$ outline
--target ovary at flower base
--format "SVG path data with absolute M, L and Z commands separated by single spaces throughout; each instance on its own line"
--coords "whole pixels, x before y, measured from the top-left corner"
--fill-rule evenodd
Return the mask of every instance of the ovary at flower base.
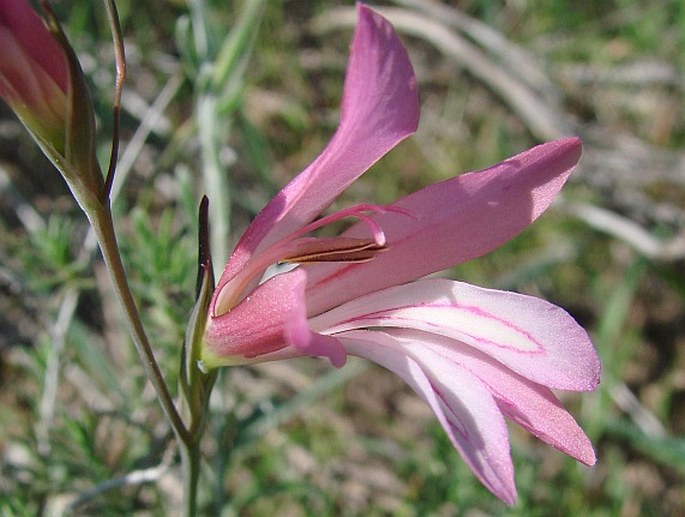
M 563 452 L 590 466 L 596 462 L 591 442 L 550 390 L 592 391 L 599 383 L 600 361 L 586 332 L 562 308 L 529 296 L 477 287 L 456 281 L 425 276 L 486 254 L 521 232 L 549 206 L 580 158 L 581 142 L 573 137 L 540 145 L 482 171 L 463 174 L 415 192 L 387 206 L 360 205 L 317 219 L 336 197 L 388 151 L 416 130 L 420 113 L 416 83 L 406 52 L 390 24 L 367 6 L 360 5 L 345 82 L 339 127 L 324 151 L 268 204 L 243 234 L 225 268 L 213 296 L 200 359 L 204 368 L 309 356 L 327 357 L 338 368 L 352 355 L 369 359 L 398 374 L 429 404 L 451 440 L 483 484 L 504 501 L 513 505 L 516 495 L 505 416 Z M 318 238 L 310 232 L 346 216 L 359 221 L 337 238 Z M 296 267 L 272 274 L 275 265 L 293 263 Z

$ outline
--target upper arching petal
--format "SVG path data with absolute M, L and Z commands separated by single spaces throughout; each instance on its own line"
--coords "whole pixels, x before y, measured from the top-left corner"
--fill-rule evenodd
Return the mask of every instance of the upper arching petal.
M 393 211 L 370 216 L 385 232 L 387 251 L 364 264 L 347 264 L 317 265 L 308 269 L 307 297 L 310 314 L 316 314 L 338 304 L 376 290 L 407 282 L 483 255 L 498 247 L 522 231 L 547 208 L 563 185 L 579 159 L 581 152 L 581 141 L 576 138 L 568 138 L 540 145 L 482 171 L 462 175 L 427 187 L 398 200 L 392 204 L 412 217 Z M 344 236 L 355 237 L 366 235 L 369 230 L 360 224 L 345 232 Z
M 398 143 L 416 130 L 419 117 L 418 95 L 414 73 L 406 52 L 391 25 L 377 13 L 363 5 L 358 4 L 358 22 L 353 38 L 344 87 L 339 127 L 329 143 L 318 157 L 272 199 L 252 223 L 240 240 L 219 282 L 219 286 L 230 280 L 252 255 L 280 238 L 285 236 L 312 220 L 330 205 L 334 199 L 373 164 Z

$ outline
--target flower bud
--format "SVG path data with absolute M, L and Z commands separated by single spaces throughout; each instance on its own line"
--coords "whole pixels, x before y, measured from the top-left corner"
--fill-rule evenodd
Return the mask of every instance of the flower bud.
M 0 71 L 0 94 L 30 132 L 45 154 L 62 173 L 79 203 L 89 205 L 97 201 L 104 189 L 104 182 L 95 154 L 95 122 L 91 98 L 79 62 L 53 14 L 45 8 L 45 23 L 25 0 L 0 0 Z

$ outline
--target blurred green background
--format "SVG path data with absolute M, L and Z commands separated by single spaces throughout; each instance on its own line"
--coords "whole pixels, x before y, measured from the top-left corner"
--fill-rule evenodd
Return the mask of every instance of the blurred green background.
M 207 435 L 200 499 L 206 515 L 677 515 L 685 513 L 685 125 L 684 115 L 685 7 L 680 0 L 541 1 L 397 0 L 376 3 L 396 26 L 409 52 L 418 77 L 422 108 L 420 130 L 367 173 L 339 201 L 341 206 L 361 201 L 385 203 L 432 182 L 495 163 L 541 141 L 572 134 L 584 138 L 584 156 L 559 202 L 524 234 L 492 254 L 449 271 L 450 276 L 482 285 L 535 294 L 567 308 L 591 333 L 603 361 L 602 383 L 597 393 L 561 396 L 594 442 L 600 460 L 594 468 L 584 468 L 515 427 L 510 428 L 520 503 L 509 509 L 481 487 L 449 443 L 430 412 L 400 380 L 377 367 L 355 360 L 339 371 L 316 359 L 224 370 L 212 402 L 213 416 Z M 353 2 L 314 0 L 118 0 L 130 73 L 123 96 L 122 149 L 114 207 L 129 275 L 163 368 L 173 386 L 185 325 L 193 300 L 196 261 L 197 205 L 202 194 L 210 195 L 215 260 L 219 266 L 249 221 L 275 192 L 314 158 L 334 131 L 353 19 Z M 4 104 L 0 122 L 0 515 L 169 515 L 180 505 L 181 489 L 172 437 L 130 344 L 86 222 L 62 182 Z M 103 5 L 87 0 L 51 1 L 81 59 L 96 101 L 103 163 L 108 157 L 114 68 L 111 38 Z

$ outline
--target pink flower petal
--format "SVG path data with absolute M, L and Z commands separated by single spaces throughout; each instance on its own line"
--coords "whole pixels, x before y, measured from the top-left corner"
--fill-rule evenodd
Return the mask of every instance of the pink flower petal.
M 311 266 L 308 270 L 309 281 L 307 291 L 310 314 L 316 314 L 343 302 L 373 291 L 412 280 L 480 256 L 496 248 L 522 231 L 548 207 L 564 183 L 580 157 L 582 143 L 576 138 L 568 138 L 540 145 L 481 172 L 466 174 L 432 185 L 399 200 L 392 205 L 411 213 L 413 217 L 394 212 L 370 216 L 382 227 L 386 236 L 388 250 L 370 262 L 359 264 L 336 264 Z M 368 229 L 361 225 L 355 225 L 343 235 L 350 237 L 368 236 Z
M 337 338 L 326 335 L 317 334 L 311 331 L 307 318 L 306 307 L 304 300 L 304 285 L 297 284 L 297 299 L 293 305 L 288 318 L 285 322 L 283 334 L 285 342 L 292 345 L 299 355 L 327 357 L 335 367 L 341 367 L 346 363 L 347 353 Z M 302 277 L 302 272 L 297 272 L 298 277 Z
M 218 317 L 211 317 L 205 335 L 205 341 L 209 352 L 217 357 L 231 357 L 238 356 L 252 358 L 277 351 L 287 346 L 285 331 L 292 332 L 291 323 L 300 319 L 304 289 L 306 284 L 306 274 L 300 269 L 274 276 L 257 288 L 230 311 Z
M 600 362 L 586 331 L 564 310 L 541 299 L 510 292 L 491 290 L 445 279 L 425 279 L 416 282 L 375 292 L 342 305 L 310 320 L 313 330 L 334 334 L 353 329 L 376 327 L 410 328 L 448 337 L 460 341 L 485 353 L 532 381 L 554 388 L 576 391 L 593 390 L 599 382 Z
M 6 27 L 13 35 L 19 44 L 26 52 L 30 58 L 40 66 L 66 94 L 68 87 L 68 67 L 66 58 L 60 45 L 37 14 L 26 0 L 0 0 L 0 27 Z M 0 55 L 0 62 L 16 56 L 6 55 L 3 51 Z
M 348 353 L 371 360 L 397 374 L 415 390 L 431 407 L 453 444 L 476 475 L 487 488 L 508 504 L 513 505 L 516 500 L 516 495 L 507 429 L 503 418 L 489 391 L 477 377 L 454 363 L 447 362 L 416 341 L 376 331 L 352 331 L 343 333 L 340 338 Z M 420 359 L 413 352 L 417 349 L 421 349 Z
M 303 356 L 319 356 L 329 358 L 334 366 L 340 367 L 345 364 L 347 353 L 336 337 L 312 333 L 307 322 L 304 294 L 306 275 L 300 268 L 289 272 L 274 276 L 256 289 L 231 310 L 217 317 L 210 317 L 205 334 L 205 342 L 203 362 L 209 367 L 223 365 L 248 363 L 254 360 L 262 361 L 277 360 Z
M 327 146 L 311 165 L 289 183 L 261 212 L 243 235 L 225 269 L 218 285 L 222 286 L 240 270 L 253 254 L 311 221 L 330 205 L 334 199 L 383 155 L 416 130 L 419 114 L 418 94 L 414 74 L 406 52 L 390 24 L 379 15 L 360 3 L 358 9 L 359 21 L 353 38 L 344 89 L 339 127 Z
M 459 365 L 477 376 L 488 388 L 495 398 L 500 409 L 504 414 L 537 437 L 568 455 L 589 466 L 596 464 L 596 457 L 590 440 L 552 392 L 547 388 L 531 381 L 513 372 L 487 355 L 454 340 L 440 336 L 433 335 L 422 339 L 430 341 L 430 348 L 445 360 Z M 397 330 L 393 331 L 393 335 L 415 337 L 417 332 Z

